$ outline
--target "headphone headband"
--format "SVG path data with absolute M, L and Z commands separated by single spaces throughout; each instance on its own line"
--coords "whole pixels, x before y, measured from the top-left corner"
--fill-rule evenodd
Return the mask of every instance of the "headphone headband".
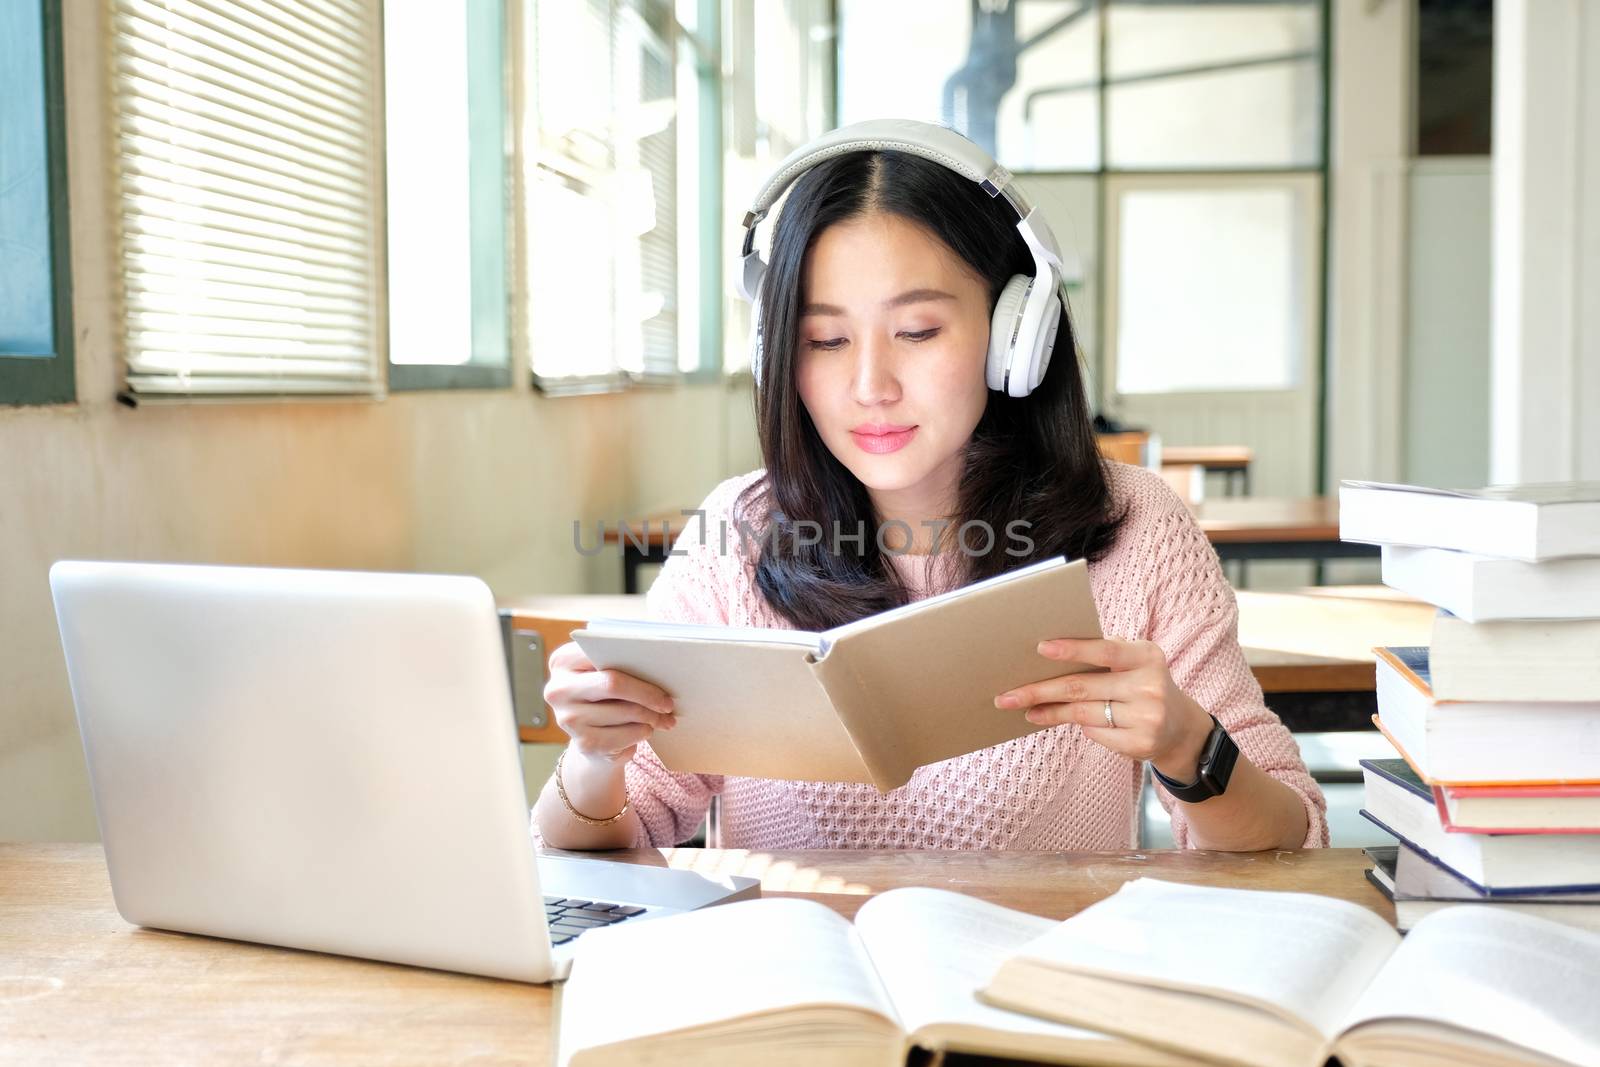
M 758 390 L 761 382 L 760 309 L 759 294 L 766 265 L 754 247 L 755 228 L 800 175 L 823 161 L 850 153 L 887 150 L 908 153 L 936 163 L 978 184 L 990 198 L 1003 197 L 1019 218 L 1016 227 L 1034 261 L 1032 275 L 1015 274 L 1000 291 L 991 315 L 989 348 L 984 374 L 989 388 L 1017 397 L 1029 395 L 1042 380 L 1054 347 L 1059 312 L 1066 306 L 1060 291 L 1062 259 L 1057 241 L 1041 213 L 1013 182 L 1011 173 L 973 142 L 948 128 L 918 121 L 890 119 L 861 122 L 835 130 L 789 154 L 763 186 L 744 220 L 741 266 L 734 283 L 740 295 L 752 304 L 752 371 Z
M 1032 229 L 1034 239 L 1027 242 L 1042 249 L 1057 268 L 1062 260 L 1056 240 L 1022 189 L 1013 182 L 1013 174 L 967 138 L 943 126 L 913 120 L 881 119 L 861 122 L 839 128 L 789 153 L 763 186 L 743 220 L 742 269 L 735 281 L 741 296 L 753 302 L 765 264 L 754 250 L 755 229 L 792 183 L 813 166 L 828 159 L 855 152 L 891 150 L 912 154 L 939 164 L 977 183 L 991 197 L 1002 196 L 1017 214 L 1022 228 Z
M 765 184 L 742 222 L 747 231 L 744 252 L 750 252 L 754 228 L 768 213 L 795 179 L 812 167 L 828 159 L 853 152 L 893 150 L 916 155 L 953 170 L 981 186 L 989 196 L 1003 196 L 1021 218 L 1027 217 L 1033 207 L 1021 189 L 1013 184 L 1011 172 L 994 161 L 986 152 L 960 134 L 939 125 L 909 120 L 883 119 L 866 121 L 839 128 L 789 153 Z

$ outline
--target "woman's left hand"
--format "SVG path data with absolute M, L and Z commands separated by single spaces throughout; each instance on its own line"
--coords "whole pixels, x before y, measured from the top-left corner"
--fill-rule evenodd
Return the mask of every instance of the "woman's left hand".
M 1103 666 L 1107 671 L 1066 674 L 1017 688 L 996 696 L 996 707 L 1026 709 L 1027 720 L 1040 725 L 1078 724 L 1092 741 L 1136 760 L 1150 760 L 1162 773 L 1182 783 L 1195 779 L 1198 759 L 1212 725 L 1210 715 L 1176 685 L 1171 677 L 1164 652 L 1154 642 L 1113 639 L 1089 640 L 1064 639 L 1041 642 L 1037 651 L 1049 659 Z M 1107 707 L 1114 726 L 1108 724 Z

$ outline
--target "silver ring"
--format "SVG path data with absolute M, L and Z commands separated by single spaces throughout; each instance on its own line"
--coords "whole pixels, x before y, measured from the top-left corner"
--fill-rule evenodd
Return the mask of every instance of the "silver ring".
M 1112 728 L 1117 727 L 1114 717 L 1112 706 L 1112 701 L 1108 699 L 1104 703 L 1104 715 L 1107 727 Z

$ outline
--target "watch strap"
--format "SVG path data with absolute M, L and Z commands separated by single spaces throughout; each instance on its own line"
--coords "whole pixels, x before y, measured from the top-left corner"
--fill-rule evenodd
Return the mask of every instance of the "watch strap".
M 1238 757 L 1238 748 L 1216 717 L 1212 714 L 1213 727 L 1203 747 L 1197 766 L 1197 777 L 1194 782 L 1180 783 L 1163 774 L 1152 763 L 1151 772 L 1174 799 L 1189 803 L 1199 802 L 1221 794 L 1225 791 Z

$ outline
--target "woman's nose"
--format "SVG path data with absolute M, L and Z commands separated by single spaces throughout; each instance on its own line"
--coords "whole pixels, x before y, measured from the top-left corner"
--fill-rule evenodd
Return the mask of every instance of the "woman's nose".
M 852 385 L 855 400 L 862 405 L 870 405 L 898 399 L 899 389 L 897 370 L 891 347 L 887 342 L 876 339 L 865 339 L 857 346 Z

